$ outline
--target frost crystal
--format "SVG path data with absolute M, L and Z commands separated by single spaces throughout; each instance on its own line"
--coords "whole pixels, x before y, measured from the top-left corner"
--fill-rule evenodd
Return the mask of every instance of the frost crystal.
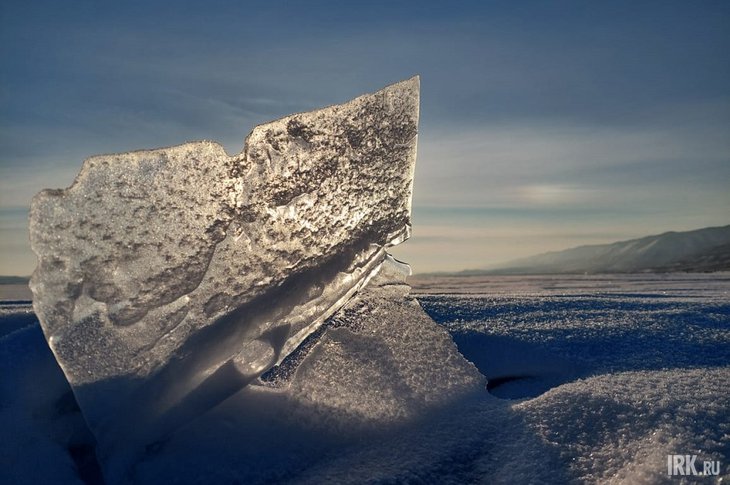
M 281 361 L 374 275 L 386 257 L 385 247 L 404 241 L 410 233 L 410 211 L 417 136 L 419 83 L 417 76 L 344 104 L 294 115 L 256 127 L 247 139 L 243 153 L 230 158 L 218 143 L 203 141 L 167 148 L 99 156 L 86 160 L 78 177 L 67 190 L 45 190 L 36 196 L 31 207 L 31 243 L 40 261 L 31 281 L 35 309 L 46 336 L 105 455 L 121 443 L 148 446 L 238 391 Z

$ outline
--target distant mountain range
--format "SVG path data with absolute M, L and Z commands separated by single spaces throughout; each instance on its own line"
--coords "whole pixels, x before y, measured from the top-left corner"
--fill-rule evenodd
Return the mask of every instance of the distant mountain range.
M 11 276 L 0 276 L 0 284 L 7 285 L 12 284 L 16 284 L 20 285 L 29 283 L 29 277 Z
M 512 261 L 490 269 L 464 271 L 458 274 L 466 275 L 487 274 L 548 274 L 664 272 L 699 272 L 730 271 L 730 225 L 726 226 L 707 228 L 684 232 L 671 232 L 608 244 L 582 246 L 557 252 L 551 252 Z

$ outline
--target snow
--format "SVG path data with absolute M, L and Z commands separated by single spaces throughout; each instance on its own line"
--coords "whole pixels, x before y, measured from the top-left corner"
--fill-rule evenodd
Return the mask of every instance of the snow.
M 597 483 L 656 483 L 666 479 L 667 454 L 696 454 L 703 460 L 720 460 L 728 474 L 730 415 L 728 392 L 730 388 L 730 370 L 722 368 L 633 371 L 602 375 L 572 382 L 552 390 L 533 400 L 514 405 L 515 412 L 523 415 L 526 425 L 538 435 L 542 442 L 559 451 L 560 461 L 568 465 L 569 476 L 582 482 Z
M 90 442 L 90 436 L 71 394 L 71 390 L 46 343 L 36 319 L 34 323 L 0 336 L 0 426 L 4 438 L 0 440 L 0 483 L 46 483 L 81 484 L 68 448 Z M 2 316 L 2 328 L 14 327 L 20 313 L 3 311 Z
M 527 375 L 529 379 L 508 381 L 486 393 L 481 378 L 450 350 L 452 344 L 405 295 L 395 264 L 389 277 L 373 285 L 332 319 L 283 364 L 289 370 L 244 389 L 164 442 L 152 447 L 136 469 L 138 483 L 192 483 L 204 476 L 204 482 L 360 483 L 367 482 L 488 483 L 670 483 L 666 467 L 667 454 L 697 454 L 699 460 L 719 460 L 725 481 L 730 474 L 730 354 L 730 274 L 694 275 L 522 278 L 446 281 L 440 294 L 435 279 L 427 295 L 418 295 L 424 309 L 453 335 L 461 351 L 485 373 L 497 372 L 504 376 Z M 66 450 L 73 435 L 76 445 L 85 443 L 83 423 L 71 405 L 59 406 L 69 389 L 36 324 L 17 329 L 0 339 L 2 402 L 0 418 L 11 439 L 2 441 L 2 483 L 79 483 Z M 720 483 L 713 477 L 677 477 L 671 483 Z M 431 399 L 438 405 L 423 407 Z

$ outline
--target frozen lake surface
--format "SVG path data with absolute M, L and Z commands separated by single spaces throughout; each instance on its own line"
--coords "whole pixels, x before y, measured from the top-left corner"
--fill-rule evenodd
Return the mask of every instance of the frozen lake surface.
M 356 441 L 301 460 L 259 457 L 263 467 L 250 475 L 251 480 L 296 483 L 350 482 L 427 483 L 597 483 L 716 483 L 730 472 L 730 273 L 704 274 L 501 277 L 415 277 L 410 281 L 422 306 L 433 319 L 448 329 L 462 354 L 489 378 L 488 393 L 460 402 L 428 419 L 390 429 L 376 430 Z M 94 466 L 91 440 L 64 379 L 27 304 L 2 304 L 0 332 L 0 425 L 5 429 L 0 453 L 0 483 L 100 483 Z M 704 462 L 719 463 L 719 476 L 669 477 L 666 461 L 669 454 L 696 455 L 696 472 L 702 473 Z M 209 459 L 236 451 L 212 445 Z
M 563 276 L 424 277 L 415 279 L 412 283 L 422 305 L 434 320 L 447 327 L 459 346 L 462 353 L 490 378 L 510 377 L 499 375 L 507 372 L 513 377 L 543 375 L 568 379 L 624 371 L 719 367 L 730 366 L 730 273 L 714 274 L 674 274 Z

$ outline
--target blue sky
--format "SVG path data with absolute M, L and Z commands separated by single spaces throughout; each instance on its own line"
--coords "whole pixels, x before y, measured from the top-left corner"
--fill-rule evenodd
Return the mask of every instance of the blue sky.
M 296 112 L 340 102 L 415 74 L 421 74 L 421 126 L 414 198 L 414 237 L 393 252 L 420 272 L 483 267 L 521 256 L 583 244 L 607 242 L 671 230 L 685 230 L 730 222 L 730 2 L 567 2 L 232 2 L 95 2 L 3 1 L 0 9 L 0 274 L 30 274 L 36 262 L 26 243 L 25 211 L 32 195 L 44 187 L 68 187 L 84 158 L 94 154 L 173 145 L 189 140 L 214 139 L 236 154 L 253 125 Z

